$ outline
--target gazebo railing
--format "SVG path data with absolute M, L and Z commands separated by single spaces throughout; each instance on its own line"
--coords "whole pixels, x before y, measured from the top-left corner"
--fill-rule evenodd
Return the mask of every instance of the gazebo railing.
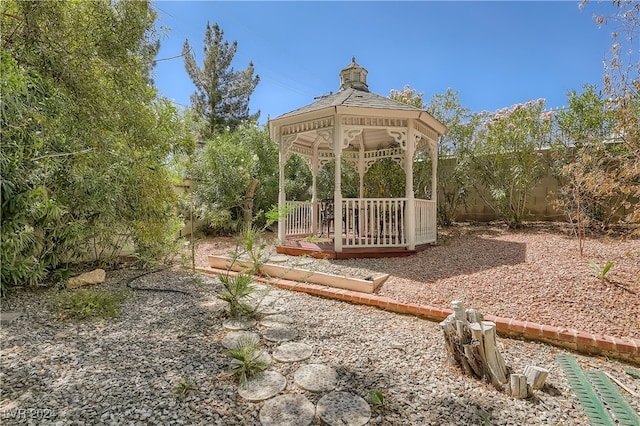
M 343 244 L 344 248 L 355 247 L 401 247 L 407 245 L 404 221 L 407 198 L 356 198 L 354 199 L 343 199 L 343 231 L 345 236 Z
M 436 242 L 436 235 L 437 231 L 436 226 L 436 201 L 417 199 L 415 201 L 415 219 L 416 245 Z
M 408 243 L 405 228 L 405 219 L 408 215 L 406 198 L 347 198 L 342 201 L 343 248 L 388 247 L 406 247 Z M 287 236 L 309 235 L 314 233 L 312 220 L 314 212 L 313 202 L 309 201 L 286 201 L 287 213 L 285 227 Z M 415 245 L 431 243 L 436 242 L 436 205 L 435 201 L 415 199 Z M 330 220 L 323 220 L 323 207 L 321 202 L 317 204 L 319 220 L 316 231 L 321 235 L 334 237 L 333 233 L 334 229 L 333 207 L 324 209 L 331 212 Z
M 286 208 L 287 213 L 286 217 L 285 228 L 286 235 L 307 235 L 313 232 L 312 222 L 313 212 L 313 203 L 310 201 L 286 201 Z

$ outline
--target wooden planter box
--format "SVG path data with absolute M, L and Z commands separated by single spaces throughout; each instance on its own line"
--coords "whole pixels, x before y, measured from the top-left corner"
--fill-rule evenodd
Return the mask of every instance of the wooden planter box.
M 389 274 L 384 274 L 372 276 L 370 280 L 354 278 L 286 266 L 265 263 L 261 267 L 259 273 L 263 276 L 267 276 L 276 279 L 283 279 L 305 283 L 309 283 L 322 285 L 367 293 L 372 294 L 378 286 L 388 279 Z M 231 259 L 225 256 L 209 255 L 208 258 L 210 267 L 223 270 L 230 269 L 237 272 L 242 271 L 246 271 L 252 268 L 252 263 L 248 261 L 238 259 L 232 264 Z

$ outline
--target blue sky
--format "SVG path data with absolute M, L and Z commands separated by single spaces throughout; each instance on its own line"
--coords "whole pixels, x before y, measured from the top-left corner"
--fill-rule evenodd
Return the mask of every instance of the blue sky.
M 314 97 L 338 91 L 340 70 L 349 64 L 353 55 L 359 64 L 368 70 L 368 83 L 371 91 L 386 96 L 394 89 L 401 89 L 407 84 L 423 94 L 427 104 L 433 95 L 451 88 L 459 93 L 461 104 L 474 112 L 491 111 L 539 98 L 546 99 L 547 109 L 566 106 L 568 90 L 581 91 L 584 84 L 602 85 L 603 63 L 611 48 L 611 28 L 596 26 L 592 14 L 612 14 L 616 9 L 608 2 L 590 2 L 580 10 L 578 1 L 522 2 L 518 1 L 438 2 L 433 1 L 389 2 L 367 1 L 341 2 L 283 2 L 159 1 L 153 3 L 158 15 L 157 25 L 166 28 L 157 59 L 180 55 L 185 38 L 192 45 L 200 66 L 204 55 L 202 42 L 207 21 L 220 24 L 226 41 L 238 41 L 238 48 L 233 63 L 235 70 L 245 69 L 251 60 L 261 80 L 251 98 L 251 113 L 261 110 L 260 123 L 315 101 Z M 154 79 L 160 93 L 178 104 L 187 105 L 195 87 L 185 71 L 183 58 L 157 62 Z

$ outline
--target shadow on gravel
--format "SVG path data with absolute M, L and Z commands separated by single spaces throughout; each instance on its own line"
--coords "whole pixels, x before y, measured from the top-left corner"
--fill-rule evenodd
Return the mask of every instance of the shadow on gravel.
M 467 275 L 498 267 L 518 264 L 526 262 L 526 244 L 517 242 L 498 240 L 486 235 L 463 235 L 448 239 L 440 245 L 428 248 L 412 256 L 384 259 L 385 268 L 379 272 L 389 273 L 394 276 L 422 282 L 431 282 L 459 275 Z M 376 266 L 380 259 L 358 259 L 358 266 L 374 270 L 380 270 Z M 332 261 L 338 264 L 342 261 Z

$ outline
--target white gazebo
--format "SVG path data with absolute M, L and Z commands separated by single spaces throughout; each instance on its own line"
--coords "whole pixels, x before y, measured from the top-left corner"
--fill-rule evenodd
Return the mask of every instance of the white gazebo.
M 340 92 L 318 98 L 315 102 L 269 121 L 270 137 L 279 144 L 279 209 L 289 213 L 278 222 L 278 237 L 280 246 L 285 246 L 288 240 L 314 234 L 318 235 L 327 230 L 327 236 L 333 231 L 333 250 L 337 256 L 347 251 L 351 257 L 385 250 L 414 252 L 418 246 L 436 242 L 437 146 L 439 137 L 446 133 L 446 127 L 427 112 L 368 91 L 367 70 L 357 64 L 354 57 L 352 62 L 340 72 Z M 406 195 L 401 198 L 364 198 L 364 174 L 376 161 L 385 158 L 392 159 L 403 168 L 406 178 Z M 287 201 L 285 189 L 285 163 L 292 154 L 297 154 L 306 160 L 313 178 L 311 202 Z M 413 168 L 416 152 L 426 150 L 432 159 L 431 200 L 416 199 L 414 195 Z M 317 199 L 317 179 L 319 168 L 335 159 L 335 188 L 332 200 L 321 202 Z M 353 164 L 359 175 L 359 198 L 344 198 L 341 189 L 341 159 Z

